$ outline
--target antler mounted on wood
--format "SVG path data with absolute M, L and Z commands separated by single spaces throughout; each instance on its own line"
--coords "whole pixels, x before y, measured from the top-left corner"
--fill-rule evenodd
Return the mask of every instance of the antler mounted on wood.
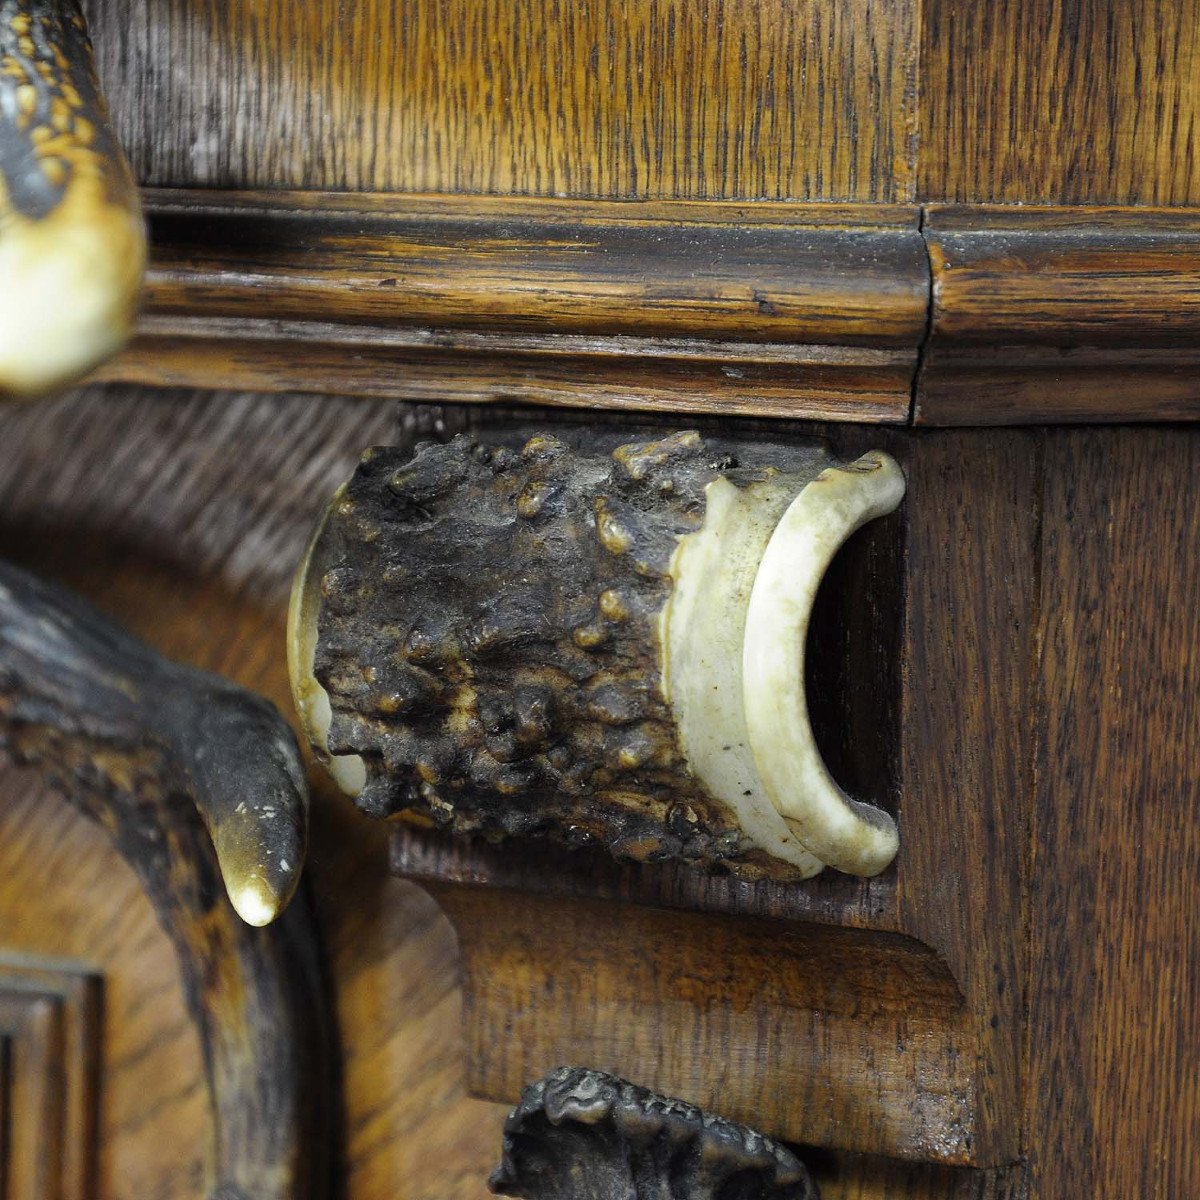
M 61 792 L 104 827 L 137 874 L 178 954 L 189 1006 L 202 1040 L 215 1128 L 215 1200 L 319 1200 L 327 1194 L 332 1098 L 328 1073 L 332 1054 L 312 914 L 301 896 L 269 929 L 296 889 L 305 847 L 308 787 L 294 738 L 278 712 L 265 701 L 216 676 L 166 660 L 78 599 L 7 564 L 0 564 L 0 743 L 18 763 L 38 767 Z
M 488 1181 L 493 1192 L 526 1200 L 734 1200 L 818 1200 L 818 1192 L 803 1164 L 786 1148 L 751 1129 L 714 1116 L 680 1100 L 664 1098 L 607 1073 L 581 1068 L 563 1068 L 527 1088 L 504 1126 L 503 1162 Z
M 111 129 L 95 73 L 85 20 L 77 0 L 0 0 L 0 396 L 31 396 L 66 385 L 109 356 L 129 333 L 146 260 L 146 241 L 135 184 Z
M 518 447 L 481 445 L 470 437 L 419 446 L 414 457 L 390 449 L 368 451 L 354 477 L 332 501 L 299 575 L 293 599 L 290 644 L 293 689 L 313 746 L 364 809 L 381 816 L 412 810 L 458 832 L 505 836 L 548 834 L 572 843 L 597 843 L 634 860 L 677 858 L 725 867 L 747 877 L 805 878 L 827 865 L 865 876 L 883 871 L 897 850 L 896 827 L 888 813 L 844 795 L 815 747 L 804 689 L 804 643 L 817 588 L 837 548 L 859 525 L 896 507 L 906 486 L 898 464 L 880 452 L 840 464 L 822 446 L 708 442 L 692 431 L 625 445 L 618 435 L 577 430 L 573 442 L 537 435 Z

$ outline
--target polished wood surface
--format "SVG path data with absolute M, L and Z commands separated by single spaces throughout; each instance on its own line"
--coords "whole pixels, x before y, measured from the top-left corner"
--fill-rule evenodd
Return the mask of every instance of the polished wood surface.
M 100 68 L 111 98 L 118 131 L 143 182 L 171 186 L 323 187 L 362 190 L 528 194 L 628 198 L 743 198 L 895 201 L 911 193 L 917 37 L 911 3 L 876 5 L 865 0 L 602 0 L 584 6 L 543 0 L 363 0 L 350 7 L 337 1 L 235 0 L 211 7 L 180 0 L 123 0 L 88 4 Z

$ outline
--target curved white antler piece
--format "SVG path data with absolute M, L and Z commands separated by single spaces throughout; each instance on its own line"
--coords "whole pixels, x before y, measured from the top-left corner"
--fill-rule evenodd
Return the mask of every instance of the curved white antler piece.
M 899 465 L 884 452 L 870 452 L 844 468 L 828 468 L 802 490 L 775 527 L 756 574 L 746 618 L 742 678 L 746 727 L 758 774 L 767 795 L 806 850 L 823 862 L 847 873 L 868 876 L 882 872 L 896 855 L 898 839 L 895 821 L 880 808 L 849 798 L 832 778 L 820 754 L 812 732 L 805 689 L 805 644 L 815 596 L 827 567 L 846 539 L 868 521 L 896 509 L 905 493 L 905 479 Z

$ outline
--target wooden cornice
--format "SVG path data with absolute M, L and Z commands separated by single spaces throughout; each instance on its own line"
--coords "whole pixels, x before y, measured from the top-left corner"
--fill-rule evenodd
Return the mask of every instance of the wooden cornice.
M 360 394 L 422 400 L 493 401 L 937 425 L 1189 419 L 1200 413 L 1200 210 L 843 205 L 670 201 L 638 203 L 505 197 L 158 190 L 145 192 L 153 248 L 144 313 L 134 343 L 97 378 L 157 384 Z

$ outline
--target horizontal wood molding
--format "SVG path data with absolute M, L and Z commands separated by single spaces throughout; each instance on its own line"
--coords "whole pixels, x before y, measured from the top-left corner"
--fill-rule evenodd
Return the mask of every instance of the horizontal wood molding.
M 995 424 L 1200 419 L 1200 209 L 1030 208 L 995 206 L 958 206 L 928 208 L 923 228 L 930 251 L 933 305 L 931 331 L 918 391 L 916 420 L 926 424 Z
M 149 384 L 342 393 L 410 399 L 537 404 L 939 425 L 1178 420 L 1200 417 L 1200 209 L 1034 208 L 660 201 L 632 202 L 474 196 L 160 190 L 145 192 L 154 249 L 145 310 L 135 342 L 96 378 Z
M 136 343 L 101 377 L 157 384 L 230 385 L 258 390 L 322 390 L 418 399 L 524 402 L 905 421 L 927 305 L 926 258 L 915 209 L 889 206 L 586 202 L 515 198 L 267 193 L 149 192 L 147 203 L 155 249 L 143 325 Z

